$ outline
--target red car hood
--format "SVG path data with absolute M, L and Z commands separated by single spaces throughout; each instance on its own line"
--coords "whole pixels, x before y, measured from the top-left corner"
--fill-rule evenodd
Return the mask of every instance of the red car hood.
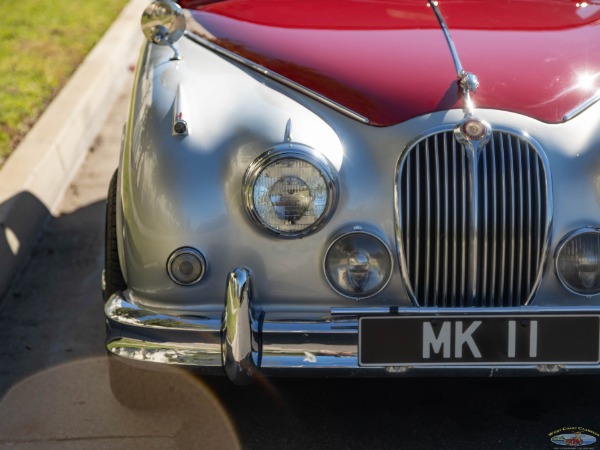
M 445 37 L 432 9 L 426 1 L 352 0 L 228 0 L 219 2 L 184 0 L 180 4 L 189 9 L 214 42 L 298 83 L 366 117 L 374 125 L 387 126 L 427 113 L 459 107 L 456 70 Z M 493 108 L 521 113 L 549 123 L 561 122 L 565 114 L 592 96 L 600 85 L 600 6 L 590 2 L 515 0 L 511 1 L 449 0 L 438 3 L 440 10 L 446 21 L 464 69 L 475 74 L 481 82 L 473 101 L 478 108 Z

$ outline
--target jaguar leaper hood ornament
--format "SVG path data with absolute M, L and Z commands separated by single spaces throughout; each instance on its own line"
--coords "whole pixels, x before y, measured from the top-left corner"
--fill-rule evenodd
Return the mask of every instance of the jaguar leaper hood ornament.
M 491 135 L 491 126 L 486 122 L 476 117 L 474 104 L 472 100 L 471 95 L 476 93 L 479 83 L 476 75 L 465 71 L 461 63 L 455 46 L 447 26 L 435 0 L 429 0 L 428 2 L 435 14 L 443 31 L 450 50 L 457 73 L 457 77 L 463 106 L 464 118 L 455 129 L 455 138 L 462 144 L 473 148 L 475 155 L 488 142 Z

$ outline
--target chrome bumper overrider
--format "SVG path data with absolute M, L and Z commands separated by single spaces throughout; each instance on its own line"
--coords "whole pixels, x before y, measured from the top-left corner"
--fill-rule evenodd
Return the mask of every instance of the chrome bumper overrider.
M 127 292 L 116 293 L 106 302 L 105 310 L 107 329 L 106 347 L 110 353 L 132 363 L 141 361 L 193 367 L 205 373 L 226 374 L 235 384 L 247 384 L 259 374 L 282 376 L 308 375 L 325 376 L 374 376 L 467 375 L 472 376 L 529 375 L 547 373 L 587 373 L 600 370 L 600 365 L 584 365 L 459 366 L 453 365 L 426 366 L 362 367 L 358 365 L 358 317 L 366 315 L 409 314 L 458 314 L 481 313 L 481 310 L 454 309 L 450 311 L 431 308 L 424 310 L 420 308 L 371 308 L 333 309 L 329 318 L 318 321 L 271 320 L 263 315 L 256 317 L 252 307 L 251 275 L 247 269 L 239 268 L 230 273 L 227 280 L 225 310 L 221 320 L 194 316 L 170 316 L 141 308 L 128 299 Z M 546 308 L 487 308 L 486 314 L 561 312 Z M 600 311 L 587 308 L 568 311 L 595 314 Z

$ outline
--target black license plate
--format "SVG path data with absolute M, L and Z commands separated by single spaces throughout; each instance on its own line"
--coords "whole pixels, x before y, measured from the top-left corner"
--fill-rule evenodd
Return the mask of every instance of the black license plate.
M 361 317 L 359 321 L 359 365 L 366 366 L 463 364 L 467 365 L 496 364 L 508 365 L 521 364 L 597 364 L 600 359 L 600 317 L 587 315 L 541 316 L 528 315 L 524 316 L 483 316 L 413 317 L 399 316 L 377 317 Z

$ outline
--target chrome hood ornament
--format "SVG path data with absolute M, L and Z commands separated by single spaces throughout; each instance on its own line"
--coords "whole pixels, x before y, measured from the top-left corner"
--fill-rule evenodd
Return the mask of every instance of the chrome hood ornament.
M 437 6 L 437 1 L 429 0 L 429 5 L 433 10 L 445 35 L 456 68 L 458 83 L 463 105 L 464 118 L 454 127 L 454 137 L 462 146 L 467 157 L 469 178 L 472 186 L 479 186 L 478 162 L 479 157 L 492 135 L 492 130 L 490 124 L 476 116 L 475 109 L 471 96 L 479 86 L 479 81 L 475 75 L 464 70 L 446 24 Z M 471 201 L 471 215 L 468 240 L 472 243 L 469 257 L 472 262 L 470 270 L 470 283 L 469 290 L 472 304 L 474 304 L 477 290 L 477 268 L 479 256 L 477 250 L 478 246 L 477 221 L 479 214 L 479 194 L 478 189 L 473 189 Z
M 474 104 L 472 100 L 471 95 L 476 93 L 479 83 L 477 76 L 464 70 L 448 28 L 438 7 L 438 2 L 434 0 L 429 0 L 428 3 L 434 12 L 443 31 L 450 50 L 457 74 L 458 83 L 461 90 L 460 94 L 463 105 L 464 119 L 459 123 L 455 129 L 455 138 L 462 144 L 473 151 L 475 155 L 479 152 L 488 141 L 491 135 L 491 126 L 486 122 L 476 117 Z

